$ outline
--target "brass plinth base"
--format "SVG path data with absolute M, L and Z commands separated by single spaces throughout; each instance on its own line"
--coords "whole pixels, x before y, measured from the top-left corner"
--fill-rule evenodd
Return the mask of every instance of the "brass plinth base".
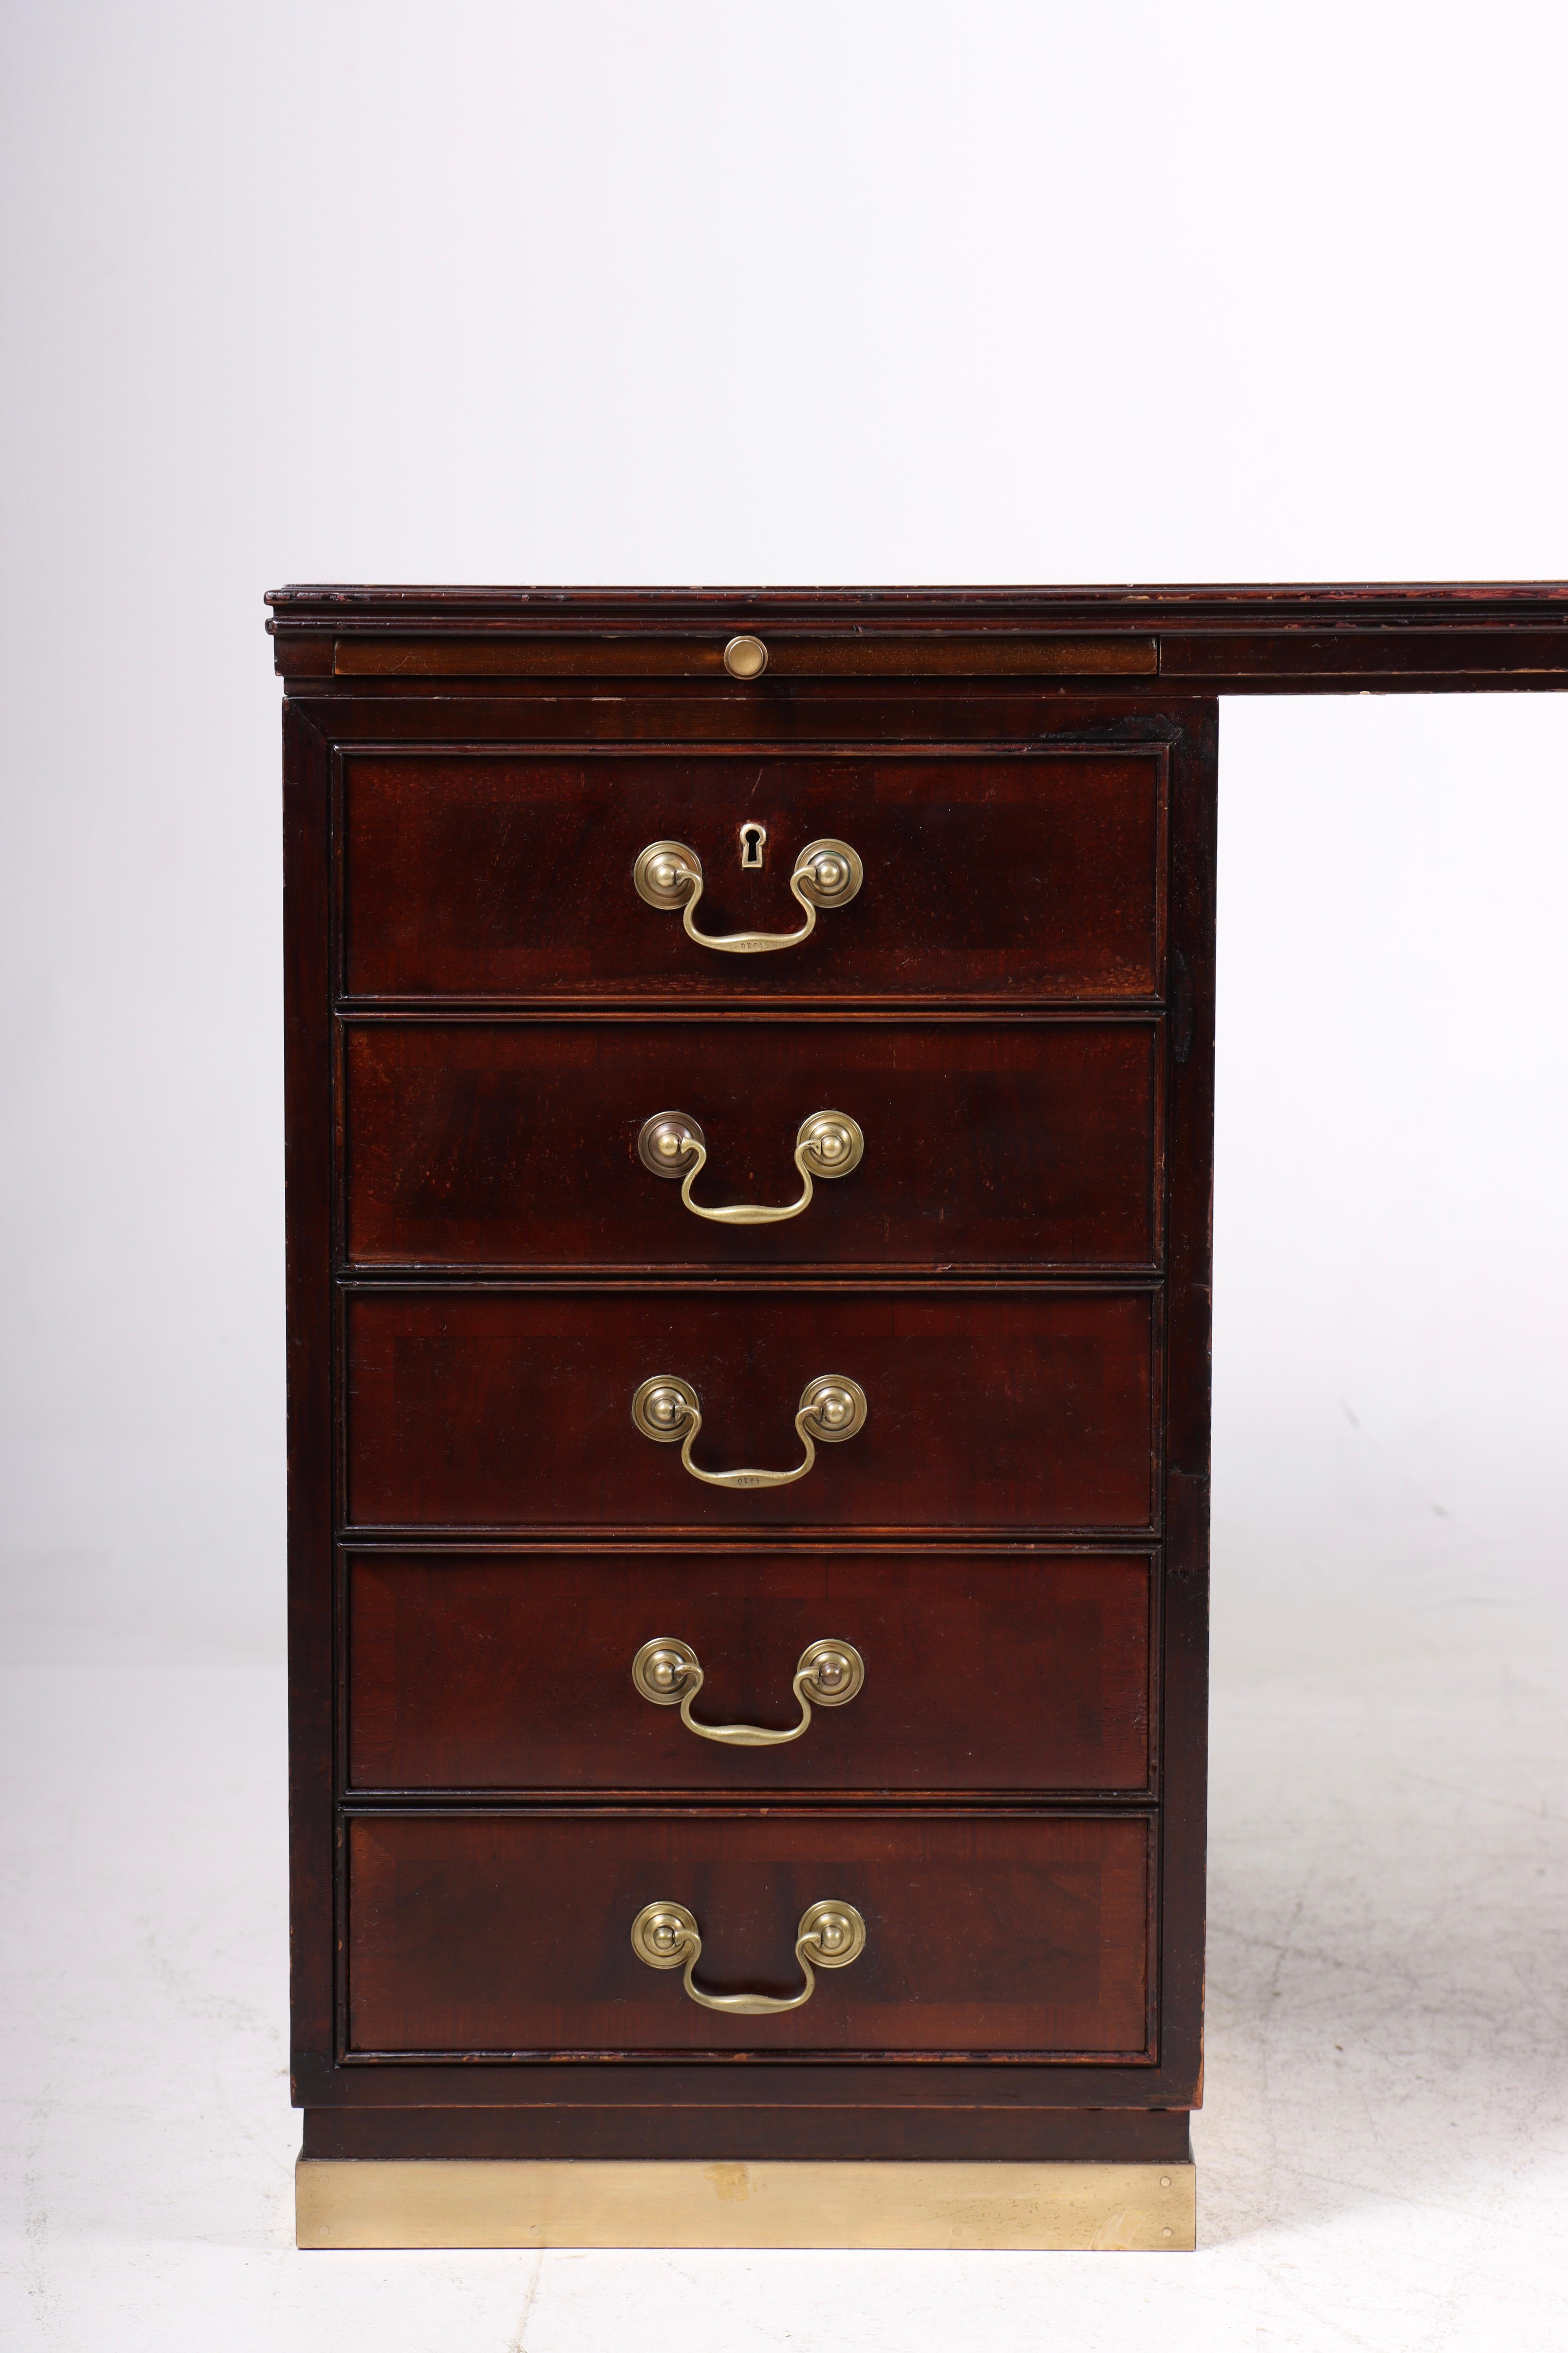
M 1190 2251 L 1195 2246 L 1195 2175 L 1191 2163 L 761 2162 L 300 2158 L 297 2170 L 298 2243 L 301 2249 L 570 2247 Z

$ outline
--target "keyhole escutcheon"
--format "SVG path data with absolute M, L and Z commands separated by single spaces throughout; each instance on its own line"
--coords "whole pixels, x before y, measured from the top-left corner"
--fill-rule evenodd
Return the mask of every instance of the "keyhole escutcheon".
M 763 864 L 763 850 L 766 839 L 766 828 L 755 822 L 748 822 L 742 827 L 740 834 L 742 870 L 761 870 Z

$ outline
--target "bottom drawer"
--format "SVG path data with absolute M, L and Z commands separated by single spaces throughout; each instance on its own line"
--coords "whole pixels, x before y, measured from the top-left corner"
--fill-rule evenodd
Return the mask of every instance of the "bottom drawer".
M 1149 1816 L 826 1814 L 783 1810 L 670 1815 L 374 1814 L 348 1821 L 347 2057 L 527 2056 L 759 2052 L 888 2056 L 1005 2054 L 1058 2060 L 1151 2062 L 1151 1914 L 1154 1823 Z M 633 1949 L 633 1924 L 647 1905 L 685 1906 L 702 1940 L 690 1978 L 700 1991 L 785 1999 L 804 1989 L 795 1941 L 807 1907 L 825 1900 L 853 1907 L 864 1922 L 865 1945 L 847 1967 L 824 1965 L 804 2006 L 761 2015 L 707 2009 L 688 1995 L 679 1968 L 650 1968 Z

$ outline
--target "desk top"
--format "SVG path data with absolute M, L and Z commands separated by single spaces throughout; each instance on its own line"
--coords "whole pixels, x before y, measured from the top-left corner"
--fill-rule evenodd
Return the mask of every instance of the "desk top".
M 372 679 L 417 690 L 418 681 L 563 677 L 724 678 L 723 647 L 734 634 L 752 632 L 766 638 L 769 685 L 814 680 L 921 678 L 1082 681 L 1142 699 L 1189 695 L 1568 690 L 1568 581 L 1241 586 L 908 587 L 488 587 L 329 585 L 288 586 L 269 593 L 278 671 L 306 691 L 331 691 Z

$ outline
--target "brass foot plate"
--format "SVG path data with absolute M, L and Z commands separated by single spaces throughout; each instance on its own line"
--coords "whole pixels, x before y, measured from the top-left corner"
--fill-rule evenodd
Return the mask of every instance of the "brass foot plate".
M 1195 2246 L 1195 2174 L 1191 2163 L 1103 2163 L 300 2159 L 297 2169 L 298 2245 L 301 2248 L 809 2248 L 1184 2252 Z

